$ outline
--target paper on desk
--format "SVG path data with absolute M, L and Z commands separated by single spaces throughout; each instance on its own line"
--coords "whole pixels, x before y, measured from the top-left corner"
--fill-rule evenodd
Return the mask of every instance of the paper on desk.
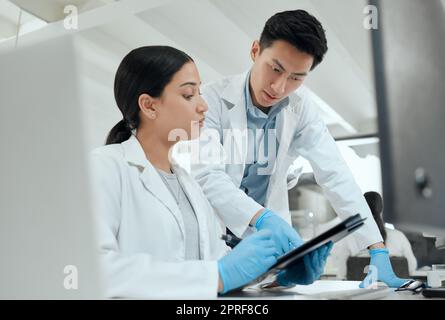
M 322 280 L 321 281 L 317 281 L 310 285 L 298 285 L 292 288 L 282 290 L 288 293 L 292 293 L 316 299 L 356 299 L 360 300 L 365 299 L 380 299 L 386 297 L 395 290 L 390 288 L 385 285 L 376 290 L 359 288 L 360 281 L 344 281 Z
M 296 285 L 295 287 L 285 290 L 300 294 L 307 295 L 315 295 L 328 292 L 332 292 L 345 291 L 359 289 L 360 281 L 346 281 L 324 280 L 319 280 L 310 285 Z

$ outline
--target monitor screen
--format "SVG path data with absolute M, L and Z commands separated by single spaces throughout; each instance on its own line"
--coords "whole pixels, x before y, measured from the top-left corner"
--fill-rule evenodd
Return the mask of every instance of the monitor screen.
M 382 170 L 382 180 L 385 206 L 383 219 L 392 223 L 398 228 L 406 231 L 427 232 L 437 235 L 445 236 L 445 69 L 445 21 L 444 2 L 439 0 L 424 1 L 420 0 L 400 0 L 382 1 L 377 0 L 369 2 L 378 9 L 378 29 L 372 30 L 375 82 L 376 87 Z

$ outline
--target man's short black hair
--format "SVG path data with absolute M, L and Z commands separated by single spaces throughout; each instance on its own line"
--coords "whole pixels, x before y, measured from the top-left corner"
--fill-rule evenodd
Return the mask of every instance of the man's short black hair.
M 301 51 L 313 56 L 314 60 L 311 70 L 313 70 L 322 60 L 328 48 L 324 29 L 319 21 L 307 12 L 303 10 L 291 10 L 277 13 L 268 19 L 260 36 L 260 48 L 263 50 L 272 45 L 275 40 L 283 40 L 289 43 Z

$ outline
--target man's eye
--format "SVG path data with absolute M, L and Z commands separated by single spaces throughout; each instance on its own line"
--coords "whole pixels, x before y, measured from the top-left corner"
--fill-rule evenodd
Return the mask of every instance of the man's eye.
M 297 81 L 302 81 L 303 79 L 299 77 L 291 77 L 292 80 Z
M 280 73 L 281 71 L 281 70 L 275 67 L 272 68 L 274 72 Z
M 183 97 L 187 100 L 192 100 L 190 99 L 194 96 L 192 95 L 184 95 Z

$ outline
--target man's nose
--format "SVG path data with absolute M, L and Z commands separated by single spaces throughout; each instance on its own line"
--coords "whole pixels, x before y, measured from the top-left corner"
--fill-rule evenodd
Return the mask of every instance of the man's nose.
M 286 84 L 287 78 L 283 76 L 280 76 L 271 86 L 274 91 L 273 94 L 280 95 L 284 93 Z

